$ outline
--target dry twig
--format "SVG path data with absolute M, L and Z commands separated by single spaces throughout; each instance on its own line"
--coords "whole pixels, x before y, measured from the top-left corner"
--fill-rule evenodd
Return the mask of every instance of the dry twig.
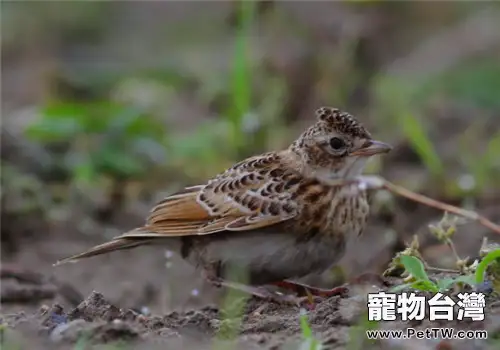
M 468 210 L 451 205 L 411 191 L 401 186 L 392 183 L 378 176 L 362 176 L 358 178 L 358 180 L 360 187 L 367 189 L 385 189 L 391 192 L 419 203 L 447 212 L 457 215 L 476 222 L 500 235 L 500 225 L 496 224 L 487 218 L 474 211 Z

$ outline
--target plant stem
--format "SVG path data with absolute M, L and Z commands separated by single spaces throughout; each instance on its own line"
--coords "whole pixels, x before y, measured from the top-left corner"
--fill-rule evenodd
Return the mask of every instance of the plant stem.
M 446 241 L 446 243 L 451 250 L 452 250 L 453 254 L 454 255 L 456 260 L 458 261 L 462 260 L 458 254 L 458 253 L 454 244 L 451 240 L 452 239 L 447 238 Z
M 494 223 L 485 217 L 474 211 L 468 210 L 444 203 L 420 194 L 411 191 L 403 187 L 394 184 L 386 180 L 381 178 L 383 183 L 381 187 L 399 195 L 428 206 L 436 208 L 468 219 L 476 222 L 500 235 L 500 226 Z

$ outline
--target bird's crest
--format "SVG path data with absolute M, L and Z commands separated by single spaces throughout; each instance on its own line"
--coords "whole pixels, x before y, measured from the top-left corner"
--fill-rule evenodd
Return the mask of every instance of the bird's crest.
M 357 137 L 365 138 L 370 139 L 371 135 L 362 124 L 355 119 L 352 115 L 348 113 L 332 107 L 321 107 L 316 110 L 316 115 L 320 123 L 323 126 L 330 129 L 333 131 Z

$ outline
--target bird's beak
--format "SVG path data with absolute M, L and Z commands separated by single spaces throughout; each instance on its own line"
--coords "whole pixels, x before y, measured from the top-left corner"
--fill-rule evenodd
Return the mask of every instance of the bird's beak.
M 382 142 L 374 140 L 369 140 L 359 149 L 351 153 L 351 155 L 356 156 L 360 156 L 365 157 L 372 156 L 377 154 L 388 153 L 392 148 L 392 146 Z

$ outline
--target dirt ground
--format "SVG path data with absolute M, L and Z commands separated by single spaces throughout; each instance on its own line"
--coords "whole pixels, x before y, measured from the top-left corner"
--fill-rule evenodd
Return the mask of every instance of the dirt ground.
M 195 349 L 226 346 L 245 349 L 291 349 L 306 348 L 299 323 L 299 308 L 264 303 L 251 299 L 246 306 L 239 335 L 235 339 L 227 340 L 231 322 L 223 319 L 221 313 L 216 306 L 207 306 L 181 312 L 174 311 L 161 315 L 145 316 L 131 309 L 123 309 L 109 302 L 101 293 L 93 292 L 76 307 L 67 309 L 58 304 L 43 306 L 33 312 L 21 312 L 2 315 L 2 336 L 6 348 L 41 349 L 68 349 L 97 344 L 125 344 L 120 348 L 141 349 L 145 348 L 156 349 L 174 348 L 179 349 Z M 472 343 L 475 349 L 493 349 L 497 346 L 484 341 L 434 340 L 384 340 L 376 342 L 363 341 L 365 329 L 360 324 L 362 318 L 366 318 L 366 301 L 364 293 L 377 290 L 401 282 L 395 279 L 376 286 L 368 283 L 357 286 L 345 295 L 332 297 L 317 304 L 307 315 L 315 336 L 319 338 L 326 349 L 364 348 L 377 349 L 471 349 Z M 423 329 L 435 327 L 449 327 L 466 330 L 488 330 L 490 338 L 496 338 L 500 332 L 500 308 L 496 302 L 487 309 L 487 322 L 438 322 L 382 323 L 379 329 L 402 329 L 408 327 Z
M 246 304 L 240 332 L 229 340 L 225 338 L 231 322 L 225 319 L 220 310 L 224 292 L 204 283 L 197 272 L 185 263 L 161 249 L 148 247 L 97 257 L 80 263 L 53 267 L 55 261 L 69 252 L 78 251 L 103 240 L 99 235 L 91 239 L 87 236 L 67 235 L 64 226 L 50 229 L 45 237 L 18 242 L 17 253 L 2 256 L 2 339 L 6 349 L 71 349 L 89 345 L 126 344 L 126 348 L 150 348 L 201 349 L 224 345 L 246 349 L 295 349 L 305 346 L 299 319 L 299 307 L 268 304 L 252 299 Z M 401 248 L 401 243 L 392 236 L 380 216 L 370 224 L 368 234 L 348 248 L 348 253 L 342 264 L 350 274 L 364 273 L 363 277 L 350 284 L 348 293 L 319 302 L 307 315 L 314 334 L 327 349 L 389 348 L 394 349 L 470 349 L 471 343 L 478 349 L 495 348 L 494 344 L 485 341 L 431 340 L 382 341 L 368 342 L 364 334 L 366 327 L 366 293 L 386 289 L 402 282 L 396 278 L 380 278 L 380 273 L 386 266 L 394 252 Z M 379 328 L 385 329 L 444 327 L 454 327 L 458 329 L 488 329 L 490 339 L 500 336 L 500 309 L 494 297 L 489 298 L 485 322 L 448 322 L 444 323 L 414 322 L 407 324 L 400 322 L 381 323 Z M 460 253 L 478 249 L 481 239 L 480 228 L 468 224 L 466 234 L 460 235 L 457 244 Z M 422 234 L 423 254 L 431 262 L 447 255 L 428 235 Z M 329 287 L 337 283 L 327 276 L 313 276 L 306 282 Z M 412 217 L 430 215 L 427 209 L 413 211 Z

